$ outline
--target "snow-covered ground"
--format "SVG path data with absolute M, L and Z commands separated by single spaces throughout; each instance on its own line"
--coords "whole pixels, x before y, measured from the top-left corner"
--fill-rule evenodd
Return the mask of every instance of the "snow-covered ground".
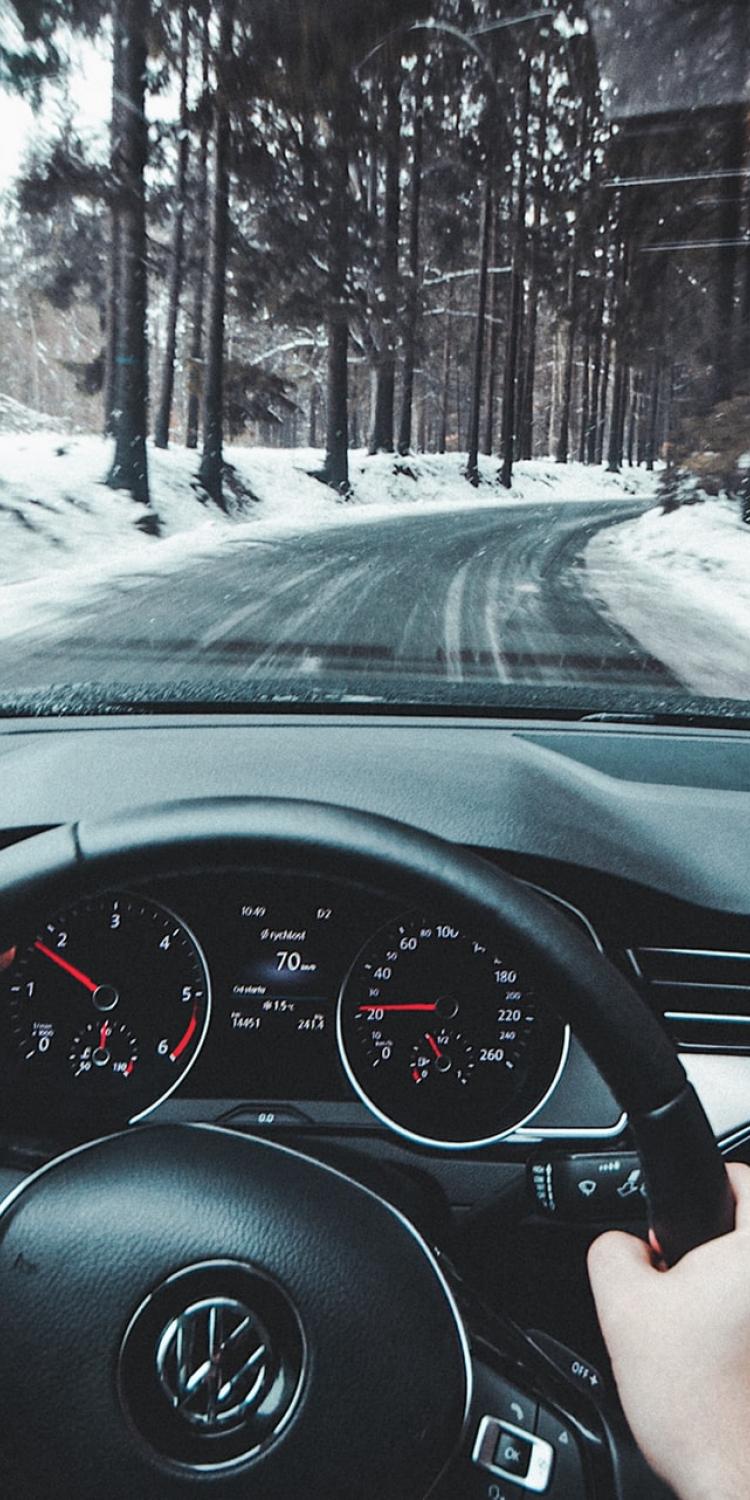
M 653 477 L 637 471 L 616 477 L 575 464 L 559 466 L 549 459 L 517 464 L 512 491 L 497 486 L 497 459 L 481 459 L 482 482 L 476 490 L 466 483 L 464 454 L 422 455 L 403 460 L 355 452 L 351 459 L 352 498 L 344 502 L 310 475 L 323 464 L 320 451 L 236 447 L 226 453 L 250 499 L 228 517 L 201 500 L 195 482 L 197 455 L 182 448 L 149 452 L 152 501 L 163 531 L 158 539 L 138 529 L 145 511 L 125 493 L 112 491 L 103 482 L 111 461 L 111 445 L 94 436 L 35 430 L 31 419 L 21 431 L 0 431 L 0 636 L 15 635 L 75 610 L 76 603 L 111 579 L 167 571 L 240 540 L 257 542 L 309 530 L 393 515 L 407 506 L 429 511 L 515 503 L 648 499 L 653 492 Z
M 705 695 L 750 698 L 750 528 L 742 523 L 737 504 L 726 499 L 708 499 L 663 516 L 659 508 L 596 534 L 586 551 L 586 567 L 590 592 L 597 602 L 646 649 L 665 664 L 690 688 Z

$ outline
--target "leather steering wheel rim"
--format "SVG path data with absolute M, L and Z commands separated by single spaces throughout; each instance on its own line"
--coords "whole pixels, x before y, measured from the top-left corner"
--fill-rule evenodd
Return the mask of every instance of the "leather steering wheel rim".
M 175 802 L 144 807 L 106 820 L 65 826 L 25 839 L 0 855 L 0 948 L 22 913 L 51 908 L 80 894 L 158 875 L 214 872 L 250 866 L 338 877 L 413 905 L 449 910 L 454 917 L 488 932 L 500 923 L 529 963 L 562 1020 L 568 1022 L 626 1113 L 642 1160 L 653 1235 L 669 1265 L 693 1247 L 732 1229 L 735 1208 L 727 1175 L 707 1118 L 666 1032 L 625 977 L 538 893 L 475 854 L 397 822 L 347 808 L 298 800 L 227 798 Z

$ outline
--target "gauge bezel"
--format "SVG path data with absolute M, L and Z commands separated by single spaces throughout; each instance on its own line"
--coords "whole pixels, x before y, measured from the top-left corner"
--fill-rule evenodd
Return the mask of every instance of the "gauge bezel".
M 203 1051 L 211 1019 L 213 1006 L 213 996 L 210 971 L 203 948 L 188 922 L 178 913 L 158 898 L 137 891 L 123 891 L 118 893 L 129 897 L 149 901 L 164 911 L 176 921 L 187 935 L 195 948 L 204 975 L 206 990 L 205 1018 L 199 1039 L 186 1066 L 166 1091 L 153 1103 L 129 1118 L 128 1124 L 133 1125 L 146 1118 L 172 1095 L 185 1080 Z
M 157 1098 L 124 1119 L 124 1126 L 135 1125 L 146 1119 L 169 1098 L 184 1082 L 203 1051 L 213 1011 L 213 994 L 210 970 L 203 947 L 189 923 L 167 903 L 149 892 L 129 887 L 104 887 L 83 892 L 54 910 L 35 914 L 32 935 L 18 951 L 17 963 L 25 956 L 35 939 L 48 923 L 55 923 L 67 914 L 91 904 L 114 898 L 153 907 L 177 924 L 192 945 L 202 974 L 205 994 L 204 1015 L 199 1035 L 188 1061 L 169 1085 Z
M 355 955 L 340 985 L 336 1007 L 336 1039 L 340 1059 L 348 1081 L 361 1101 L 372 1115 L 392 1132 L 411 1143 L 433 1150 L 453 1152 L 477 1150 L 501 1143 L 529 1124 L 544 1106 L 556 1090 L 568 1059 L 571 1036 L 570 1025 L 553 1016 L 562 1031 L 560 1056 L 551 1081 L 544 1093 L 528 1112 L 508 1126 L 490 1135 L 459 1141 L 448 1141 L 414 1131 L 391 1117 L 372 1100 L 356 1075 L 348 1056 L 343 1031 L 343 1008 L 346 991 L 355 969 L 365 953 L 376 939 L 400 922 L 420 920 L 422 915 L 413 908 L 407 912 L 395 915 L 366 937 Z

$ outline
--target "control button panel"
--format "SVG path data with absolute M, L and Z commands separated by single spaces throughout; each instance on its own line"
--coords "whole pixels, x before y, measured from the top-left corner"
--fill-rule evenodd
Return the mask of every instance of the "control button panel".
M 542 1495 L 548 1488 L 553 1468 L 554 1450 L 549 1442 L 486 1414 L 480 1421 L 472 1456 L 474 1463 L 500 1479 L 511 1480 L 523 1491 Z
M 612 1221 L 645 1218 L 647 1212 L 646 1189 L 639 1157 L 635 1152 L 603 1152 L 568 1155 L 561 1153 L 545 1153 L 532 1158 L 527 1169 L 527 1184 L 536 1206 L 546 1214 L 576 1221 Z
M 467 1474 L 460 1500 L 522 1500 L 531 1494 L 544 1494 L 547 1500 L 587 1500 L 583 1455 L 573 1428 L 552 1410 L 534 1400 L 521 1389 L 482 1362 L 475 1364 L 475 1400 L 476 1426 L 472 1454 L 472 1478 Z M 577 1357 L 562 1345 L 556 1345 L 561 1372 L 571 1374 L 563 1368 L 566 1362 Z M 541 1344 L 546 1335 L 531 1334 Z M 586 1366 L 591 1374 L 598 1375 L 591 1366 Z

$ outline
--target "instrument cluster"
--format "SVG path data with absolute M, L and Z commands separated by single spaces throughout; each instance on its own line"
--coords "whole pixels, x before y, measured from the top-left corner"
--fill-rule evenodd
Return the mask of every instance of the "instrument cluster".
M 532 1115 L 554 1087 L 564 1064 L 569 1035 L 517 955 L 501 939 L 463 930 L 447 912 L 410 912 L 347 885 L 259 873 L 165 880 L 136 890 L 97 893 L 31 925 L 0 958 L 0 1068 L 5 1112 L 29 1126 L 50 1120 L 73 1135 L 99 1132 L 143 1119 L 176 1089 L 186 1098 L 276 1101 L 360 1099 L 380 1124 L 419 1144 L 458 1149 L 495 1142 Z

